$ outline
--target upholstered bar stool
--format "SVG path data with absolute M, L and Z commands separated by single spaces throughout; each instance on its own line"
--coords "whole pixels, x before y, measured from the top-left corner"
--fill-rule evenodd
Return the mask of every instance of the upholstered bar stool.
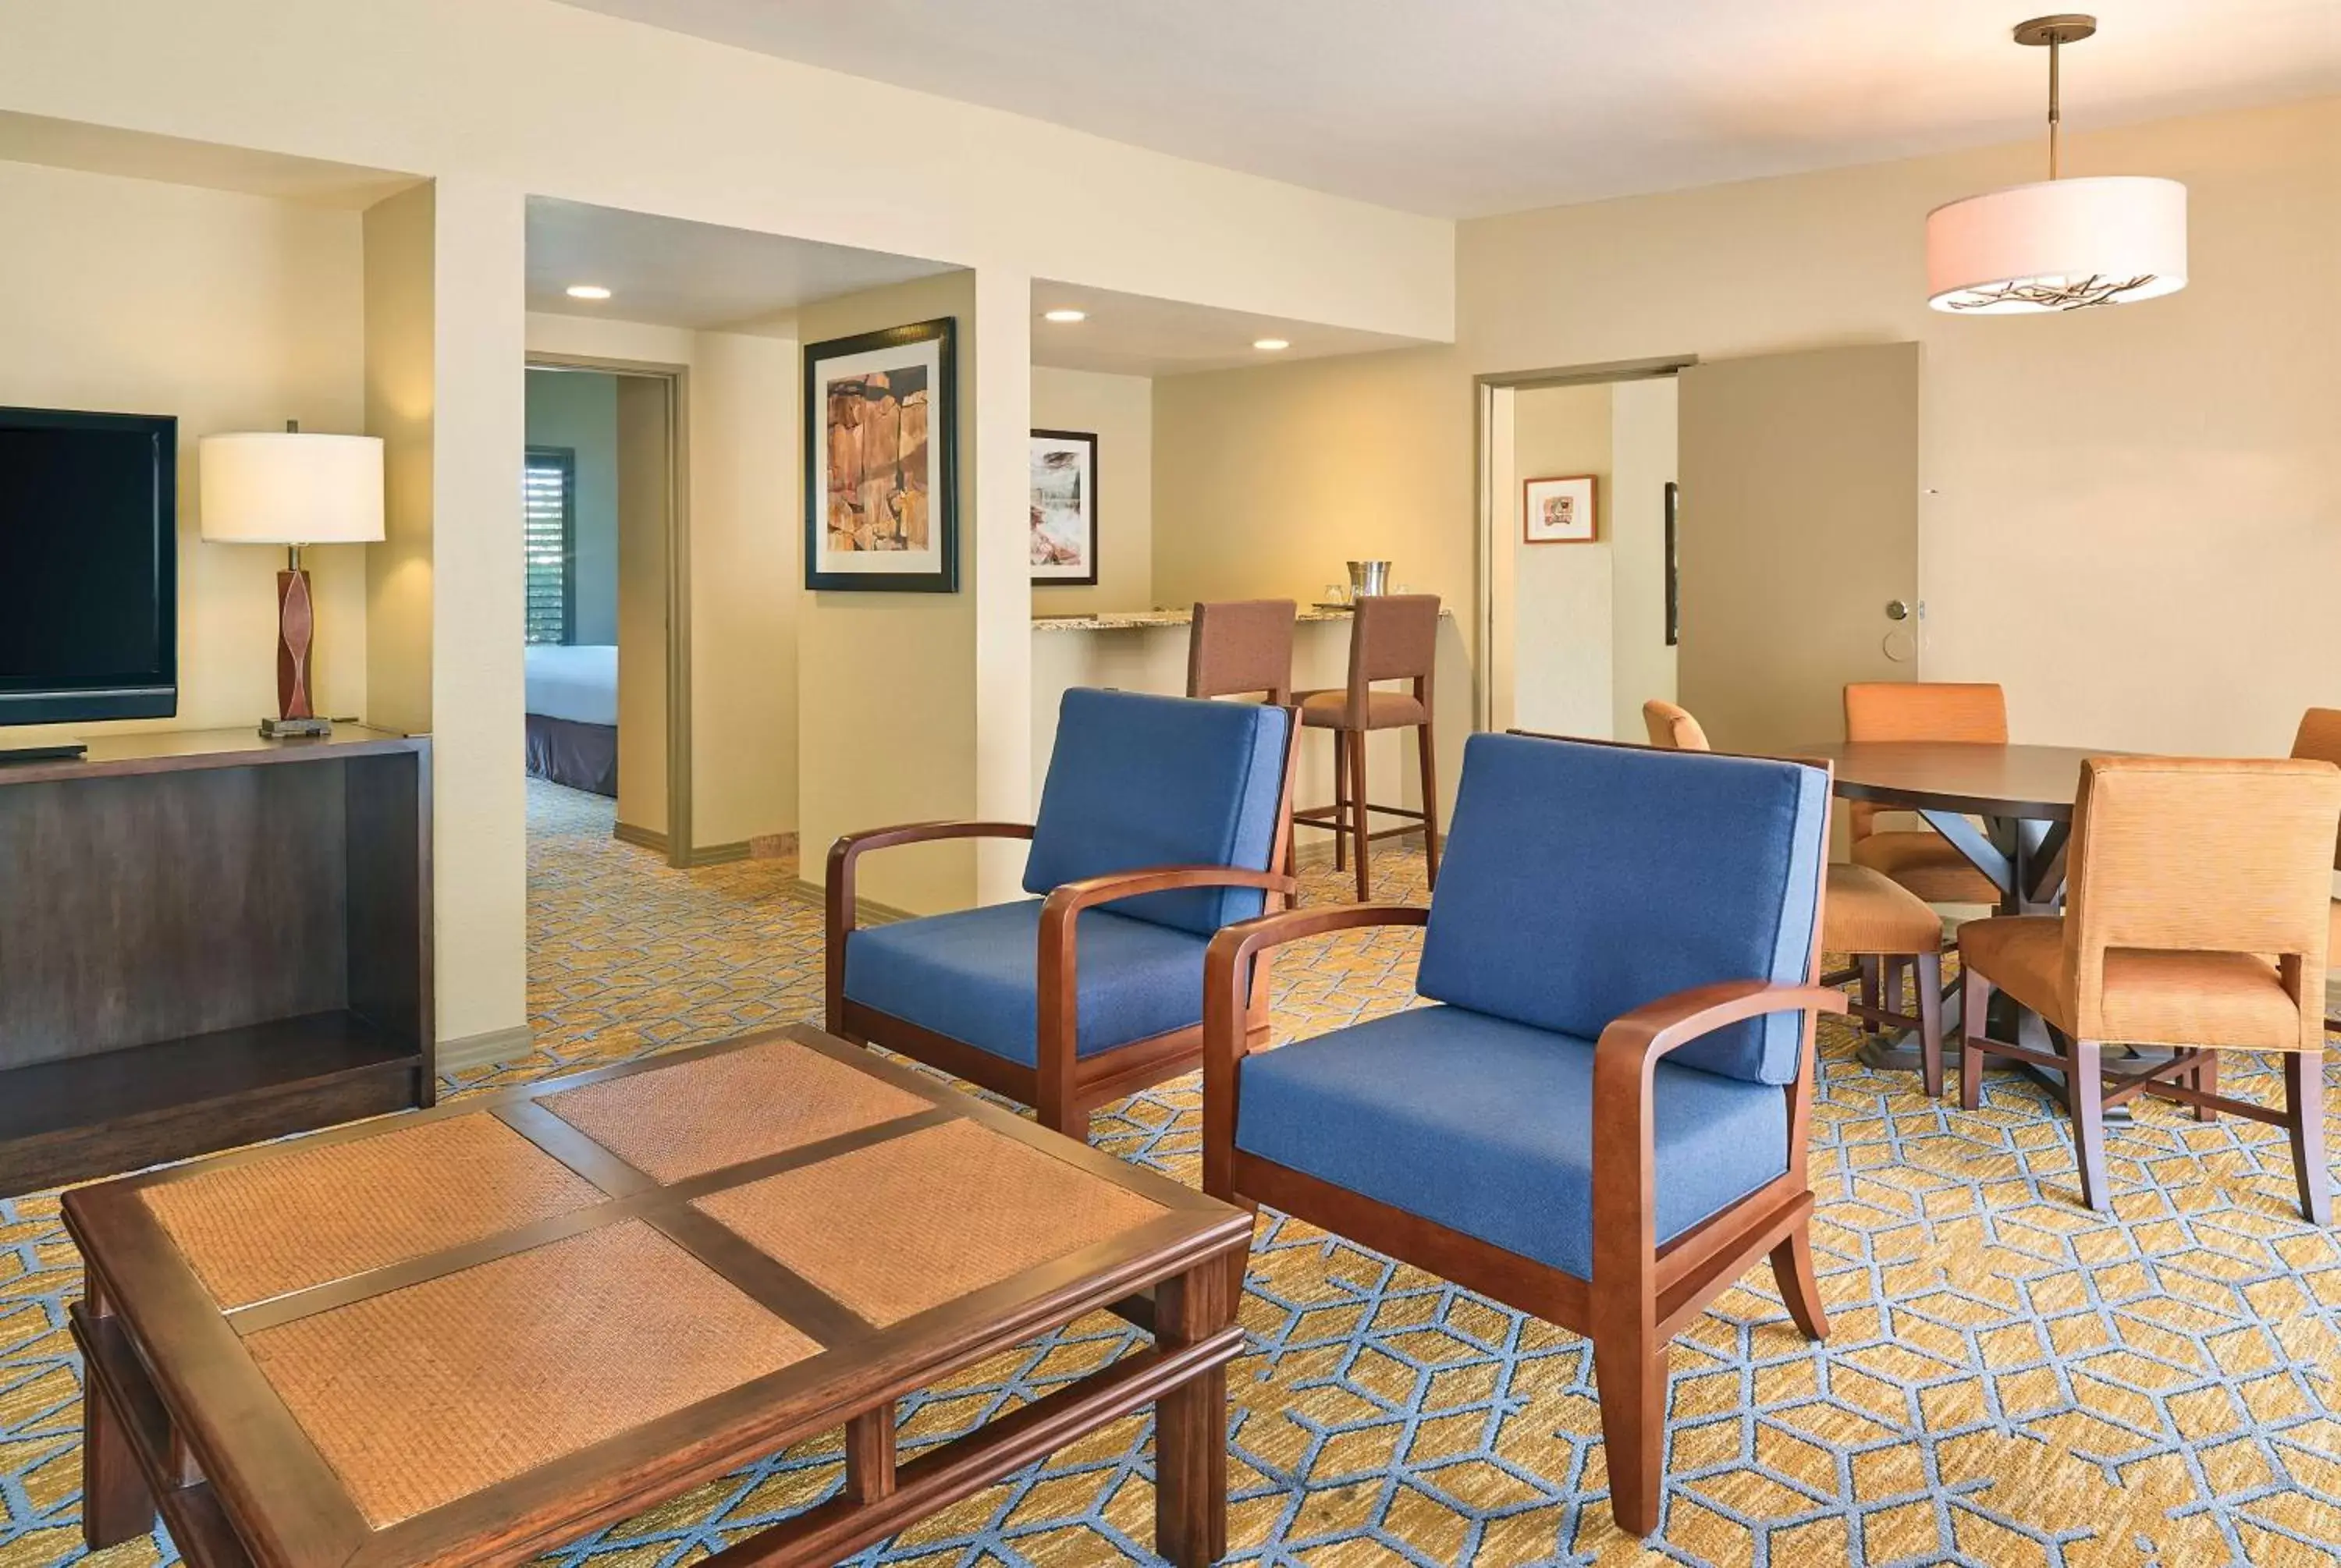
M 2315 708 L 2306 710 L 2291 751 L 2293 758 L 2317 759 L 2341 765 L 2341 710 Z M 2331 951 L 2341 955 L 2341 897 L 2336 897 L 2330 905 Z M 2326 1030 L 2341 1034 L 2341 1008 L 2336 1008 L 2324 1018 Z M 2336 839 L 2335 869 L 2341 872 L 2341 839 Z
M 2007 734 L 2004 692 L 1997 683 L 1904 682 L 1858 682 L 1846 685 L 1843 695 L 1847 739 L 1857 742 L 1960 742 L 2006 746 Z M 2000 889 L 1947 839 L 1930 828 L 1879 830 L 1875 825 L 1880 809 L 1868 802 L 1849 802 L 1850 860 L 1884 874 L 1929 903 L 1998 905 Z
M 1330 729 L 1335 738 L 1335 799 L 1332 807 L 1295 813 L 1293 821 L 1334 831 L 1337 871 L 1353 857 L 1359 901 L 1370 899 L 1368 847 L 1372 839 L 1412 832 L 1412 827 L 1371 833 L 1369 819 L 1372 812 L 1420 822 L 1424 839 L 1428 878 L 1435 884 L 1439 855 L 1433 714 L 1433 693 L 1439 602 L 1436 595 L 1364 596 L 1355 600 L 1347 685 L 1299 694 L 1304 726 Z M 1416 728 L 1422 809 L 1372 804 L 1366 799 L 1366 736 L 1373 730 Z M 1409 681 L 1407 691 L 1375 690 L 1375 681 Z
M 1292 702 L 1291 669 L 1297 608 L 1291 600 L 1254 600 L 1195 602 L 1191 614 L 1187 693 L 1190 698 L 1260 694 L 1270 703 L 1289 706 Z
M 1859 979 L 1861 998 L 1848 1010 L 1868 1026 L 1909 1027 L 1918 1033 L 1925 1092 L 1938 1098 L 1943 1089 L 1942 965 L 1943 938 L 1940 917 L 1915 894 L 1873 868 L 1842 862 L 1828 864 L 1822 911 L 1822 950 L 1853 958 L 1855 968 L 1820 976 L 1819 984 L 1834 987 Z M 1642 708 L 1651 745 L 1679 750 L 1711 750 L 1702 728 L 1689 712 L 1663 700 L 1650 700 Z M 1905 970 L 1915 970 L 1916 1014 L 1902 1013 Z

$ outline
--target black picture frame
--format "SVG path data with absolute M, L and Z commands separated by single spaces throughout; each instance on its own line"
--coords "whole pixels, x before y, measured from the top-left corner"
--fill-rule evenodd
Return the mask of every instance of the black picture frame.
M 960 560 L 955 321 L 948 317 L 804 345 L 802 355 L 804 584 L 812 591 L 955 593 L 959 588 Z M 830 494 L 829 394 L 823 366 L 836 361 L 896 350 L 915 350 L 934 344 L 931 384 L 927 390 L 927 446 L 931 454 L 927 500 L 934 566 L 926 571 L 839 565 L 860 551 L 831 551 L 827 547 Z M 924 353 L 904 353 L 901 365 L 926 369 Z M 866 552 L 874 564 L 891 552 L 875 549 Z
M 1036 571 L 1030 580 L 1034 588 L 1096 586 L 1099 582 L 1099 560 L 1101 539 L 1100 515 L 1099 437 L 1095 432 L 1035 429 L 1029 433 L 1035 443 L 1044 441 L 1085 446 L 1090 486 L 1086 495 L 1087 548 L 1088 571 L 1081 576 L 1042 576 Z
M 1677 563 L 1679 487 L 1677 481 L 1668 481 L 1664 488 L 1664 603 L 1665 643 L 1670 647 L 1678 646 L 1679 640 L 1678 567 Z

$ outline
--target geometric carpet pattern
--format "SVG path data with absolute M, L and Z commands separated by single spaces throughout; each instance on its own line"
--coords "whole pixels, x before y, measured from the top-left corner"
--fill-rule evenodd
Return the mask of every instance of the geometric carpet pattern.
M 1907 1077 L 1864 1068 L 1849 1027 L 1825 1023 L 1812 1154 L 1818 1267 L 1833 1333 L 1818 1346 L 1797 1335 L 1760 1265 L 1675 1342 L 1663 1529 L 1646 1547 L 1611 1526 L 1589 1347 L 1574 1336 L 1300 1224 L 1264 1215 L 1240 1315 L 1250 1344 L 1231 1372 L 1230 1562 L 1278 1568 L 1392 1564 L 2112 1565 L 2335 1564 L 2341 1553 L 2341 1242 L 2301 1220 L 2281 1132 L 2232 1117 L 2207 1126 L 2151 1101 L 2107 1139 L 2116 1214 L 2083 1210 L 2066 1125 L 2028 1079 L 1995 1073 L 1975 1114 L 1925 1100 Z M 792 868 L 761 860 L 678 872 L 610 838 L 608 802 L 531 781 L 532 1057 L 446 1086 L 453 1094 L 818 1015 L 821 915 L 784 894 Z M 79 1268 L 49 1193 L 0 1203 L 0 1568 L 47 1568 L 79 1559 L 79 1366 L 63 1326 Z M 1151 1426 L 1142 1414 L 1114 1424 L 852 1561 L 995 1568 L 1151 1563 Z M 838 1488 L 841 1448 L 833 1436 L 779 1454 L 545 1559 L 557 1568 L 681 1568 Z M 1121 1355 L 1135 1332 L 1102 1315 L 977 1365 L 898 1407 L 906 1454 L 962 1432 Z M 1285 948 L 1274 970 L 1278 1042 L 1409 1006 L 1417 936 L 1345 936 Z M 1200 1092 L 1190 1079 L 1108 1107 L 1094 1122 L 1099 1146 L 1190 1184 L 1199 1174 Z M 1378 897 L 1423 898 L 1420 857 L 1377 852 Z M 177 1554 L 159 1533 L 90 1558 L 95 1568 L 167 1563 Z M 2227 1057 L 2222 1087 L 2273 1098 L 2275 1073 L 2252 1057 Z M 1311 868 L 1306 902 L 1343 898 L 1348 878 Z

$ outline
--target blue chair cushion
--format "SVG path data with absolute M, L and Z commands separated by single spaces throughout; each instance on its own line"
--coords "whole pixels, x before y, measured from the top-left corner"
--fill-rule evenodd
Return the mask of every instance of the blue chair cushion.
M 1176 865 L 1212 865 L 1265 871 L 1276 847 L 1290 719 L 1282 708 L 1076 688 L 1065 693 L 1022 886 L 1041 896 L 1061 885 L 1114 872 Z M 1264 896 L 1260 890 L 1206 888 L 1149 895 L 1108 906 L 1115 914 L 1207 936 L 1227 924 L 1261 914 Z
M 1243 1058 L 1235 1143 L 1240 1149 L 1580 1277 L 1591 1277 L 1593 1043 L 1451 1007 L 1420 1007 Z M 1661 1062 L 1654 1071 L 1656 1235 L 1664 1243 L 1787 1171 L 1788 1099 L 1782 1090 Z
M 1021 1065 L 1037 1065 L 1038 928 L 1041 903 L 1035 898 L 856 929 L 846 945 L 844 992 L 848 998 Z M 1201 1022 L 1203 959 L 1208 938 L 1098 908 L 1081 914 L 1078 928 L 1076 1055 L 1081 1057 Z
M 1726 980 L 1806 981 L 1817 939 L 1817 888 L 1826 862 L 1827 770 L 1789 762 L 1499 735 L 1476 735 L 1468 741 L 1454 816 L 1435 891 L 1417 984 L 1423 996 L 1550 1031 L 1596 1039 L 1608 1024 L 1633 1008 L 1689 987 Z M 1669 1061 L 1753 1082 L 1786 1086 L 1798 1071 L 1803 1016 L 1790 1011 L 1738 1024 L 1674 1052 Z

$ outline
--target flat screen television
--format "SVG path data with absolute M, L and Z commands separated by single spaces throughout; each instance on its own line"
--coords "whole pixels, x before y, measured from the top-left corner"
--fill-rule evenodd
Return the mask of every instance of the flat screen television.
M 0 725 L 174 716 L 176 710 L 176 421 L 171 417 L 0 408 Z

